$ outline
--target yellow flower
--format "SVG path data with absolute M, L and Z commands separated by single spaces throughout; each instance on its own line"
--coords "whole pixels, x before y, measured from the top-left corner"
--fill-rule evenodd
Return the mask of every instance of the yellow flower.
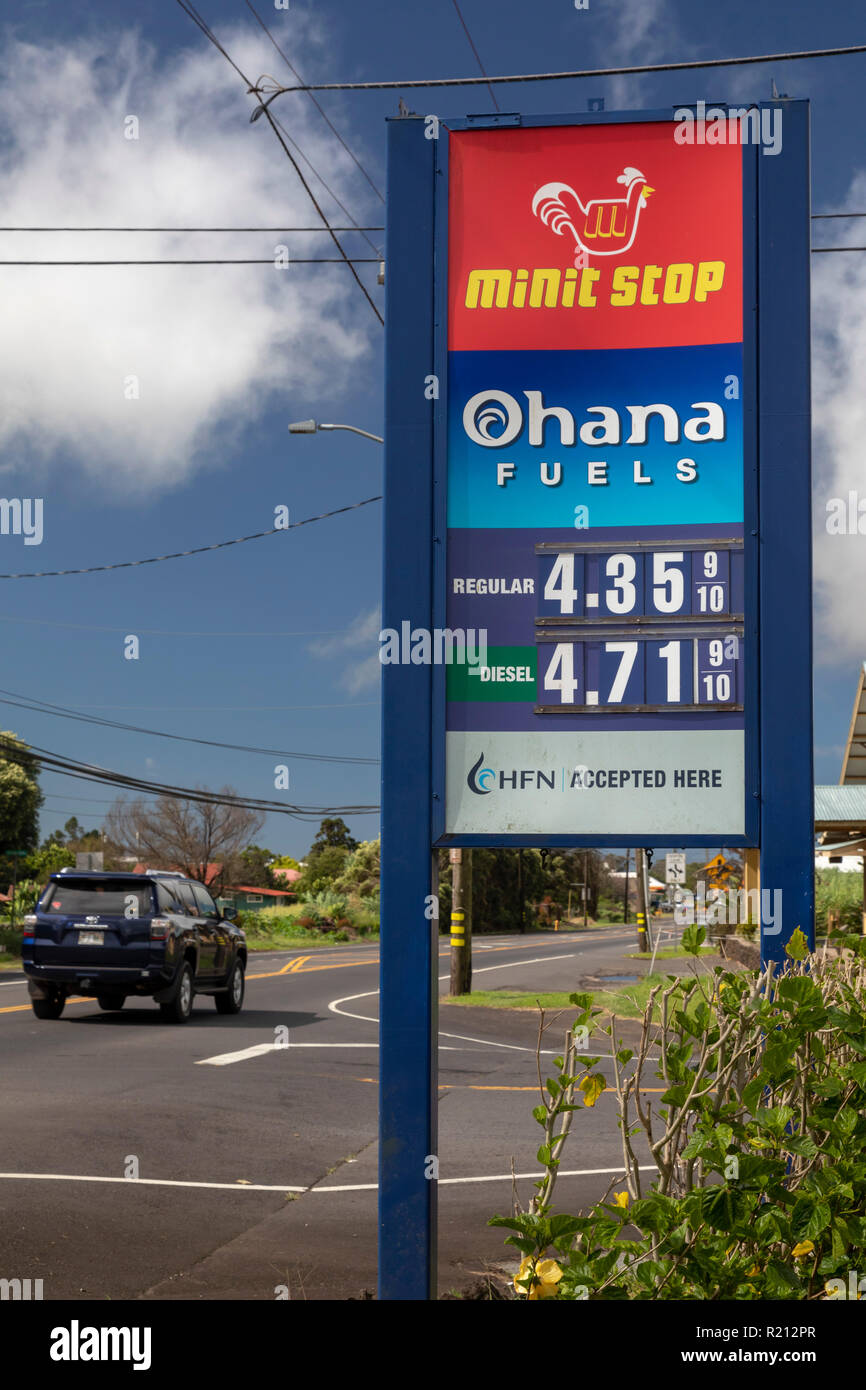
M 814 1243 L 810 1240 L 800 1241 L 793 1249 L 792 1253 L 794 1257 L 802 1257 L 814 1251 Z
M 746 1273 L 748 1277 L 753 1276 L 760 1275 L 761 1270 L 757 1264 L 754 1264 Z
M 531 1301 L 555 1297 L 558 1284 L 562 1276 L 562 1269 L 554 1259 L 539 1259 L 527 1256 L 522 1260 L 519 1271 L 514 1280 L 514 1286 L 518 1293 L 526 1297 Z M 527 1281 L 531 1276 L 532 1282 L 528 1291 L 521 1285 L 521 1281 Z
M 624 1209 L 628 1208 L 630 1199 L 628 1191 L 625 1190 L 621 1192 L 613 1194 L 613 1204 Z

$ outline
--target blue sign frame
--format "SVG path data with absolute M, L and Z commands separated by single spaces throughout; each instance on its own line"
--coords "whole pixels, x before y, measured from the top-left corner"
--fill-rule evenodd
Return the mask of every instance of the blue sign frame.
M 761 887 L 782 893 L 782 923 L 773 937 L 762 930 L 762 958 L 785 962 L 784 945 L 798 925 L 814 943 L 813 846 L 809 288 L 810 227 L 808 102 L 760 103 L 784 111 L 784 145 L 776 156 L 744 147 L 744 448 L 746 485 L 746 833 L 725 844 L 761 847 Z M 435 846 L 464 845 L 590 846 L 611 844 L 612 836 L 445 836 L 444 829 L 445 671 L 440 665 L 384 665 L 383 670 L 379 1226 L 381 1299 L 435 1298 L 437 956 Z M 673 119 L 669 110 L 551 117 L 502 115 L 442 121 L 437 134 L 428 117 L 389 120 L 386 315 L 386 409 L 383 628 L 444 626 L 447 225 L 447 131 L 519 125 L 541 126 Z M 675 848 L 718 844 L 718 837 L 620 833 L 615 843 Z M 438 400 L 426 388 L 438 377 Z

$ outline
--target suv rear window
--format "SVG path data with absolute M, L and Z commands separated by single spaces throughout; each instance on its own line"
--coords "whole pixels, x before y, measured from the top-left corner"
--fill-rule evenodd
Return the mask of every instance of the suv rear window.
M 60 915 L 96 914 L 100 915 L 145 917 L 153 913 L 153 899 L 152 884 L 126 879 L 94 881 L 69 878 L 49 883 L 37 909 L 44 913 Z

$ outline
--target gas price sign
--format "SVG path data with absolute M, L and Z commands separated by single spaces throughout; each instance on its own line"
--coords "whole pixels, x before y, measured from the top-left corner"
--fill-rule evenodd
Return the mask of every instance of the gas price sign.
M 753 247 L 744 234 L 744 151 L 737 144 L 680 143 L 673 121 L 653 120 L 449 131 L 447 138 L 447 386 L 439 418 L 446 446 L 439 448 L 445 554 L 438 608 L 445 631 L 465 635 L 469 660 L 448 665 L 441 682 L 445 749 L 440 837 L 505 842 L 535 836 L 592 839 L 627 833 L 679 845 L 687 837 L 748 835 L 747 743 L 756 714 L 754 688 L 757 642 L 754 466 L 748 471 L 744 405 L 754 387 L 744 376 L 744 279 Z

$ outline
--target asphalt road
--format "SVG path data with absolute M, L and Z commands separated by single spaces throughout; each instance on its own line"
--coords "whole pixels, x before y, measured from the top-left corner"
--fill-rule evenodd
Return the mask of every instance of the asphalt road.
M 36 1021 L 22 980 L 0 975 L 0 1105 L 0 1278 L 43 1278 L 45 1299 L 274 1299 L 276 1286 L 287 1285 L 291 1299 L 356 1298 L 376 1285 L 377 946 L 346 946 L 258 955 L 250 963 L 244 1012 L 221 1018 L 208 998 L 199 999 L 187 1026 L 168 1026 L 152 1002 L 131 1003 L 119 1014 L 102 1014 L 94 1000 L 68 1004 L 61 1021 Z M 467 1287 L 487 1265 L 512 1259 L 501 1231 L 485 1226 L 489 1216 L 510 1211 L 512 1159 L 518 1174 L 534 1174 L 540 1132 L 530 1113 L 537 1100 L 535 1015 L 444 1004 L 440 1011 L 439 1292 Z M 475 988 L 575 989 L 589 977 L 638 971 L 622 954 L 634 948 L 634 927 L 598 932 L 476 938 L 474 953 Z M 564 1160 L 557 1201 L 571 1210 L 601 1195 L 621 1163 L 614 1100 L 606 1095 L 592 1112 L 578 1113 Z M 440 945 L 440 989 L 446 992 L 450 951 Z M 528 1176 L 518 1184 L 525 1201 L 533 1189 Z M 561 1051 L 561 1038 L 551 1034 L 550 1053 Z

